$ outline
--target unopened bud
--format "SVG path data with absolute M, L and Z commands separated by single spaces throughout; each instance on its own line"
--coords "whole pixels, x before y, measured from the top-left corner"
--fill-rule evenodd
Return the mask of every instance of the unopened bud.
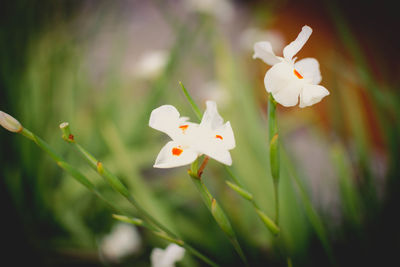
M 19 121 L 18 121 L 13 117 L 8 114 L 1 111 L 0 112 L 0 125 L 6 129 L 6 130 L 17 133 L 22 131 L 23 128 Z
M 59 125 L 59 126 L 62 132 L 62 137 L 65 141 L 70 142 L 74 142 L 74 137 L 71 133 L 70 129 L 69 124 L 68 122 L 64 122 Z

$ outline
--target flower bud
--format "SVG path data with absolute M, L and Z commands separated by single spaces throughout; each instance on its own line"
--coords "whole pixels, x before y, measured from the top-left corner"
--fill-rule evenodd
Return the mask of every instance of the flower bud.
M 9 131 L 18 133 L 18 132 L 22 131 L 23 128 L 19 121 L 18 121 L 13 117 L 8 114 L 1 111 L 0 112 L 0 125 Z

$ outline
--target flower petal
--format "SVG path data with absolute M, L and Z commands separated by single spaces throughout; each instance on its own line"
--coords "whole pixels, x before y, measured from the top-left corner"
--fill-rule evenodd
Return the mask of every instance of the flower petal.
M 208 156 L 224 164 L 229 166 L 232 165 L 232 159 L 229 151 L 222 146 L 222 144 L 218 144 L 217 142 L 219 142 L 217 140 L 213 140 L 211 141 L 203 144 L 201 148 L 199 148 L 199 152 Z
M 312 33 L 312 29 L 308 26 L 303 26 L 301 31 L 295 40 L 285 47 L 283 51 L 284 58 L 289 61 L 291 61 L 294 55 L 298 53 L 307 41 Z
M 164 250 L 157 248 L 153 249 L 153 250 L 151 254 L 151 266 L 154 267 L 170 267 L 175 266 L 175 263 L 183 258 L 185 251 L 185 249 L 175 244 L 171 244 Z
M 325 96 L 329 95 L 329 91 L 324 87 L 319 85 L 305 85 L 300 95 L 300 108 L 304 108 L 305 107 L 310 106 L 321 101 Z
M 200 127 L 205 128 L 209 128 L 213 130 L 220 128 L 223 124 L 223 119 L 218 112 L 217 109 L 216 103 L 213 101 L 207 101 L 206 104 L 206 110 L 203 115 L 202 120 L 200 124 Z
M 281 58 L 276 56 L 273 51 L 272 48 L 271 43 L 266 41 L 262 41 L 264 42 L 258 42 L 254 44 L 254 50 L 253 59 L 259 58 L 265 62 L 267 64 L 271 65 L 271 66 L 280 62 Z
M 264 82 L 267 92 L 272 93 L 276 101 L 282 105 L 287 107 L 296 105 L 298 103 L 298 99 L 301 89 L 305 82 L 304 79 L 300 78 L 296 75 L 295 70 L 293 65 L 283 60 L 283 62 L 276 64 L 268 70 L 264 78 Z
M 187 165 L 191 163 L 198 157 L 198 153 L 191 149 L 181 146 L 178 142 L 170 141 L 162 148 L 158 155 L 153 167 L 158 168 L 170 168 Z
M 305 58 L 295 63 L 295 69 L 305 78 L 310 80 L 312 84 L 316 84 L 315 85 L 320 83 L 322 79 L 319 67 L 319 65 L 318 61 L 314 58 Z
M 297 105 L 299 97 L 301 90 L 304 85 L 305 84 L 295 81 L 291 83 L 290 83 L 278 91 L 274 93 L 272 93 L 273 96 L 276 101 L 277 102 L 286 107 L 289 107 Z
M 184 121 L 180 118 L 180 114 L 174 106 L 170 105 L 163 105 L 158 108 L 154 109 L 150 115 L 149 126 L 155 129 L 163 132 L 170 136 L 173 140 L 180 133 L 179 128 L 179 124 Z
M 276 64 L 269 69 L 266 74 L 264 80 L 265 87 L 268 93 L 274 93 L 278 91 L 282 88 L 286 86 L 294 80 L 293 73 L 293 69 L 292 65 L 286 62 L 283 62 Z
M 235 145 L 235 140 L 232 128 L 230 122 L 228 122 L 218 129 L 214 131 L 211 137 L 213 140 L 217 142 L 217 144 L 225 149 L 229 150 L 235 148 L 236 144 Z

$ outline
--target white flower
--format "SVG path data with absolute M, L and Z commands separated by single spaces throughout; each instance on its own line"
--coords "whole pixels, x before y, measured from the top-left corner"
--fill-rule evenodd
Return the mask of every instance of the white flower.
M 282 105 L 287 107 L 297 105 L 300 96 L 300 108 L 310 106 L 321 101 L 321 99 L 330 94 L 325 87 L 318 85 L 322 79 L 319 68 L 319 64 L 317 60 L 313 58 L 306 58 L 295 63 L 296 58 L 293 58 L 306 42 L 312 33 L 312 29 L 308 26 L 304 26 L 296 39 L 284 48 L 283 53 L 283 58 L 275 55 L 269 42 L 257 42 L 254 46 L 254 53 L 253 58 L 260 58 L 266 63 L 273 66 L 267 72 L 265 76 L 264 82 L 267 92 L 271 93 L 276 101 Z
M 234 15 L 234 7 L 231 0 L 185 0 L 185 3 L 187 7 L 191 10 L 206 14 L 215 16 L 216 18 L 221 20 L 223 22 L 227 22 L 231 21 Z
M 268 40 L 268 41 L 271 45 L 273 47 L 278 50 L 283 49 L 285 43 L 283 35 L 279 32 L 274 30 L 263 30 L 256 28 L 247 28 L 240 34 L 240 38 L 239 41 L 242 48 L 246 50 L 253 50 L 254 46 L 254 43 L 259 41 L 262 40 Z
M 174 267 L 176 262 L 182 259 L 184 255 L 185 251 L 184 248 L 181 247 L 175 244 L 170 244 L 165 250 L 158 248 L 153 249 L 152 253 L 151 254 L 151 266 L 154 267 Z
M 228 91 L 226 87 L 223 86 L 220 82 L 216 81 L 213 81 L 202 84 L 199 89 L 199 97 L 204 100 L 206 99 L 218 102 L 219 107 L 223 107 L 222 108 L 227 106 L 231 100 L 231 96 Z
M 229 150 L 235 148 L 235 141 L 233 132 L 231 127 L 230 122 L 223 123 L 223 118 L 218 114 L 216 103 L 212 101 L 206 101 L 207 107 L 200 124 L 187 122 L 188 118 L 184 117 L 180 117 L 180 115 L 176 108 L 170 105 L 164 105 L 152 111 L 149 122 L 149 126 L 155 129 L 166 133 L 172 140 L 163 147 L 157 157 L 154 168 L 171 168 L 186 165 L 192 163 L 199 156 L 204 154 L 226 165 L 231 165 L 232 161 Z
M 0 125 L 6 129 L 7 130 L 13 132 L 17 132 L 15 133 L 22 131 L 23 128 L 19 121 L 18 122 L 15 118 L 4 112 L 0 111 Z
M 145 79 L 151 79 L 158 76 L 166 66 L 168 59 L 168 52 L 163 50 L 153 50 L 155 51 L 150 51 L 143 54 L 138 60 L 137 64 L 135 65 L 134 74 L 139 77 Z
M 119 223 L 113 227 L 110 234 L 109 234 L 103 238 L 100 245 L 100 249 L 101 253 L 107 261 L 115 262 L 119 262 L 123 258 L 128 255 L 132 254 L 136 252 L 140 249 L 141 243 L 141 239 L 139 234 L 136 228 L 132 225 L 124 223 Z

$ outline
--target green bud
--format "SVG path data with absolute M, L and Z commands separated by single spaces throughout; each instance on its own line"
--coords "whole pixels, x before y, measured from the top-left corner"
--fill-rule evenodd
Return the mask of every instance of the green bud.
M 235 238 L 235 234 L 234 233 L 231 225 L 227 217 L 223 211 L 220 206 L 217 202 L 215 198 L 213 198 L 211 202 L 211 212 L 214 218 L 222 230 L 231 238 Z
M 19 121 L 15 119 L 15 118 L 4 112 L 0 111 L 0 125 L 8 131 L 17 133 L 21 132 L 23 128 Z
M 226 181 L 226 184 L 235 191 L 243 197 L 248 200 L 251 201 L 253 200 L 253 195 L 241 187 L 236 184 L 232 183 L 228 181 Z
M 265 213 L 258 209 L 256 209 L 256 211 L 259 216 L 268 229 L 275 235 L 277 235 L 280 231 L 279 227 L 275 224 L 273 220 L 268 217 Z
M 117 220 L 128 223 L 133 224 L 138 226 L 142 226 L 143 224 L 143 220 L 136 218 L 130 218 L 126 216 L 114 214 L 113 213 L 112 217 Z
M 70 142 L 75 142 L 74 139 L 74 134 L 73 136 L 70 130 L 69 124 L 68 122 L 64 122 L 59 125 L 59 126 L 62 132 L 62 137 L 65 141 Z

